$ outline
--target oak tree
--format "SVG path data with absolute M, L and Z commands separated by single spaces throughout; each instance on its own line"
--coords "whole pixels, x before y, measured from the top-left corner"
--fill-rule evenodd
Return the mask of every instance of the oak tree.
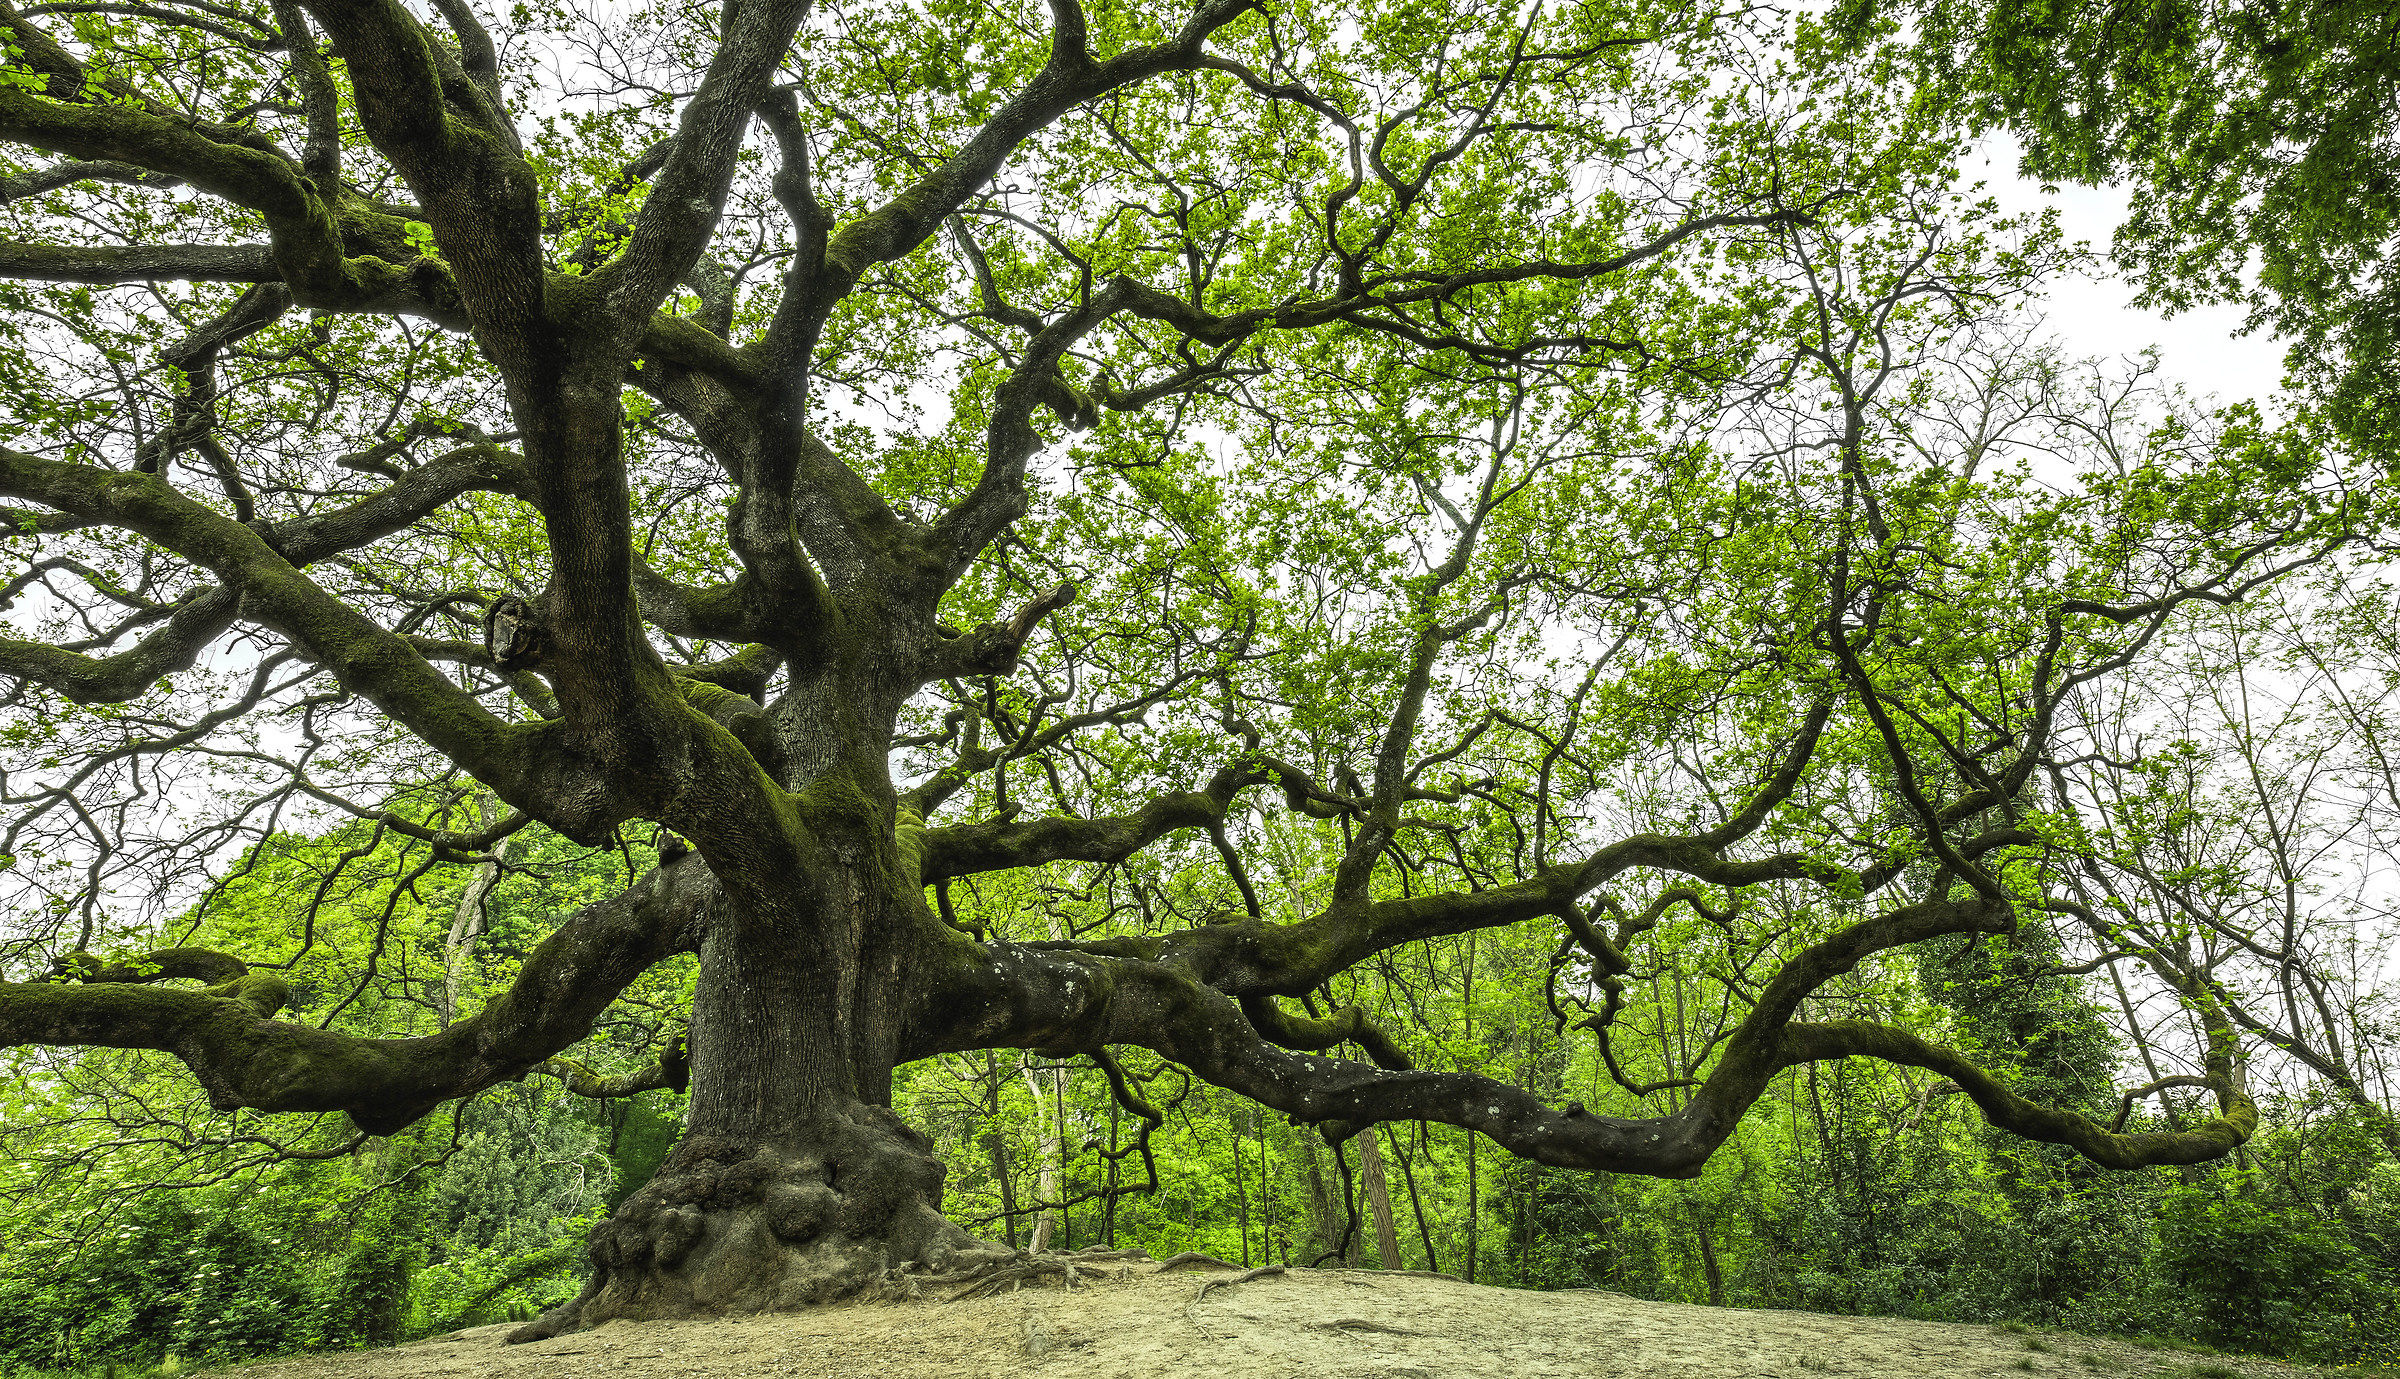
M 558 1061 L 646 970 L 697 954 L 687 1031 L 643 1070 L 571 1073 L 588 1094 L 688 1089 L 684 1139 L 592 1238 L 590 1287 L 529 1334 L 632 1317 L 795 1306 L 1004 1256 L 940 1215 L 943 1168 L 889 1106 L 896 1068 L 955 1050 L 1024 1049 L 1097 1059 L 1135 1115 L 1155 1114 L 1110 1050 L 1140 1049 L 1339 1139 L 1383 1120 L 1457 1125 L 1545 1165 L 1691 1176 L 1785 1069 L 1860 1055 L 1932 1069 L 2002 1127 L 2122 1168 L 2223 1156 L 2253 1129 L 2235 1032 L 2202 980 L 2176 985 L 2204 1034 L 2191 1069 L 2126 1095 L 2112 1122 L 2029 1100 L 1971 1053 L 1843 1006 L 1839 979 L 1929 939 L 2116 930 L 2062 882 L 2086 844 L 2045 798 L 2047 768 L 2087 757 L 2065 710 L 2206 602 L 2223 604 L 2344 541 L 2349 502 L 2319 445 L 2239 418 L 2094 414 L 2009 321 L 2060 251 L 2042 225 L 2001 222 L 1950 181 L 1957 146 L 1876 57 L 1834 56 L 1805 22 L 1689 4 L 843 3 L 478 11 L 469 0 L 0 0 L 5 538 L 12 546 L 6 847 L 17 906 L 0 1042 L 171 1053 L 222 1111 L 342 1112 L 372 1135 Z M 135 946 L 288 827 L 353 816 L 487 893 L 522 838 L 659 843 L 655 870 L 556 925 L 481 1009 L 462 1009 L 456 968 L 424 978 L 434 1028 L 360 1031 L 289 1014 L 316 897 L 294 891 L 283 952 Z M 1412 1057 L 1357 1009 L 1317 1003 L 1337 973 L 1498 925 L 1553 934 L 1552 1010 L 1619 1073 L 1613 1114 Z M 1632 1082 L 1608 1041 L 1650 940 L 1713 952 L 1714 1032 L 1667 1082 Z M 2137 1095 L 2201 1086 L 2219 1113 L 2176 1129 L 2128 1129 Z M 1010 876 L 1071 891 L 1066 920 L 1012 911 Z

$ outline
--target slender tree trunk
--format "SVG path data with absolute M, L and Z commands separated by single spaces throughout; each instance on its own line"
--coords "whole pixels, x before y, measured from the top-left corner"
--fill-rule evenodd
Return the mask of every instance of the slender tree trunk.
M 1509 1257 L 1505 1260 L 1510 1278 L 1521 1286 L 1526 1282 L 1533 1253 L 1534 1235 L 1534 1202 L 1538 1189 L 1540 1165 L 1528 1162 L 1522 1165 L 1523 1188 L 1514 1198 L 1514 1212 L 1508 1239 Z
M 1466 1250 L 1465 1277 L 1470 1284 L 1476 1281 L 1479 1250 L 1479 1177 L 1476 1135 L 1471 1129 L 1465 1132 L 1467 1141 L 1466 1164 L 1467 1189 L 1466 1198 Z
M 998 1069 L 998 1054 L 987 1050 L 985 1071 L 986 1113 L 982 1136 L 1001 1206 L 1005 1241 L 1011 1250 L 1018 1248 L 1017 1205 L 1005 1131 L 1000 1119 L 1000 1090 L 1004 1080 Z
M 499 878 L 501 869 L 497 859 L 476 866 L 454 910 L 454 918 L 444 944 L 444 975 L 437 999 L 437 1017 L 442 1028 L 448 1028 L 457 1018 L 459 1003 L 474 946 L 488 927 L 487 901 Z M 477 794 L 480 828 L 491 828 L 502 817 L 497 797 Z M 497 850 L 504 856 L 510 840 L 503 840 Z
M 1697 1246 L 1708 1294 L 1709 1306 L 1725 1307 L 1725 1286 L 1719 1261 L 1714 1245 L 1712 1232 L 1706 1220 L 1697 1213 L 1693 1213 L 1689 1219 Z
M 1046 1078 L 1038 1073 L 1029 1058 L 1020 1061 L 1032 1098 L 1038 1123 L 1043 1129 L 1038 1154 L 1036 1203 L 1056 1203 L 1065 1200 L 1061 1188 L 1064 1166 L 1064 1098 L 1066 1073 L 1062 1064 L 1051 1067 Z M 1048 1249 L 1053 1233 L 1056 1213 L 1065 1209 L 1040 1206 L 1028 1249 L 1037 1253 Z M 1066 938 L 1058 915 L 1053 909 L 1045 914 L 1050 939 L 1057 941 Z
M 1065 1204 L 1074 1192 L 1068 1152 L 1066 1148 L 1067 1096 L 1070 1073 L 1062 1066 L 1055 1070 L 1053 1080 L 1053 1113 L 1058 1135 L 1057 1144 L 1056 1167 L 1061 1195 L 1058 1216 L 1064 1249 L 1073 1251 L 1074 1243 L 1072 1209 Z
M 1465 1228 L 1466 1254 L 1464 1277 L 1469 1284 L 1476 1282 L 1479 1248 L 1479 1185 L 1477 1135 L 1473 1130 L 1466 1130 L 1466 1217 Z M 1462 1008 L 1464 1012 L 1464 1030 L 1468 1047 L 1474 1048 L 1473 995 L 1479 934 L 1471 931 L 1467 937 L 1462 973 Z
M 1420 1193 L 1413 1174 L 1412 1160 L 1426 1159 L 1426 1127 L 1422 1121 L 1416 1124 L 1417 1139 L 1413 1150 L 1396 1150 L 1413 1213 L 1425 1251 L 1427 1271 L 1439 1272 L 1438 1255 Z
M 1370 1126 L 1357 1136 L 1361 1149 L 1361 1177 L 1372 1215 L 1380 1267 L 1387 1269 L 1405 1268 L 1398 1244 L 1386 1177 L 1380 1152 L 1378 1127 Z
M 1050 1205 L 1061 1200 L 1057 1167 L 1063 1154 L 1061 1127 L 1056 1123 L 1050 1103 L 1057 1079 L 1064 1074 L 1058 1069 L 1050 1069 L 1047 1076 L 1028 1059 L 1020 1060 L 1020 1069 L 1030 1092 L 1039 1131 L 1039 1142 L 1036 1153 L 1035 1214 L 1028 1250 L 1038 1253 L 1049 1248 L 1055 1225 L 1055 1209 Z
M 1312 1266 L 1325 1256 L 1340 1251 L 1342 1232 L 1335 1222 L 1335 1213 L 1317 1145 L 1307 1132 L 1299 1135 L 1306 1171 L 1315 1247 Z
M 1343 1265 L 1353 1267 L 1364 1263 L 1365 1250 L 1358 1199 L 1361 1192 L 1340 1145 L 1332 1146 L 1335 1172 L 1342 1190 L 1343 1205 L 1337 1246 Z
M 1265 1115 L 1253 1107 L 1251 1114 L 1256 1152 L 1260 1166 L 1260 1252 L 1262 1263 L 1276 1263 L 1273 1157 L 1270 1153 Z
M 1232 1130 L 1231 1143 L 1233 1162 L 1233 1174 L 1236 1191 L 1237 1228 L 1243 1266 L 1247 1268 L 1251 1266 L 1249 1200 L 1242 1159 L 1242 1146 L 1243 1134 L 1238 1109 L 1229 1118 Z
M 1106 1191 L 1104 1197 L 1104 1215 L 1103 1234 L 1105 1247 L 1111 1249 L 1117 1248 L 1116 1225 L 1119 1176 L 1119 1106 L 1112 1097 L 1109 1104 L 1109 1156 L 1106 1161 Z

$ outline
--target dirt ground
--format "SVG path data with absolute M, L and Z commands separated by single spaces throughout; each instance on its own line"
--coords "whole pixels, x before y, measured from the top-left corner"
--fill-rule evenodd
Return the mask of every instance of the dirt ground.
M 503 1345 L 509 1326 L 486 1327 L 397 1348 L 273 1362 L 220 1373 L 251 1379 L 558 1379 L 585 1375 L 706 1376 L 710 1379 L 975 1379 L 990 1376 L 1090 1379 L 1160 1376 L 1227 1379 L 1526 1379 L 1644 1376 L 1648 1379 L 1816 1379 L 1820 1376 L 1923 1376 L 1927 1379 L 2016 1379 L 2027 1374 L 2289 1379 L 2314 1372 L 2261 1361 L 2142 1350 L 2129 1345 L 2058 1333 L 2012 1333 L 1983 1326 L 1654 1303 L 1598 1291 L 1540 1293 L 1479 1286 L 1437 1276 L 1330 1270 L 1263 1274 L 1217 1271 L 1156 1273 L 1141 1264 L 1103 1267 L 1099 1280 L 1077 1288 L 1033 1287 L 965 1301 L 862 1304 L 735 1320 L 612 1324 L 524 1347 Z

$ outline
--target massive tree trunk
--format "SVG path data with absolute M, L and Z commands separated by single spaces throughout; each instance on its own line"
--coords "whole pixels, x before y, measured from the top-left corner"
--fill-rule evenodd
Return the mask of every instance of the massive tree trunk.
M 710 918 L 693 1012 L 691 1097 L 686 1134 L 656 1175 L 592 1233 L 590 1281 L 580 1297 L 518 1333 L 525 1340 L 608 1321 L 788 1309 L 856 1294 L 900 1266 L 942 1269 L 995 1251 L 940 1215 L 945 1170 L 928 1141 L 889 1108 L 903 953 L 876 887 L 840 885 L 838 879 L 772 906 L 728 898 Z
M 841 750 L 875 696 L 854 691 L 842 709 L 794 718 L 817 729 L 784 733 L 779 754 L 809 822 L 811 842 L 796 873 L 702 840 L 702 850 L 725 890 L 707 919 L 691 1016 L 689 1105 L 685 1135 L 655 1176 L 592 1232 L 590 1278 L 581 1296 L 524 1328 L 512 1339 L 529 1340 L 618 1318 L 643 1319 L 790 1309 L 855 1295 L 903 1266 L 938 1270 L 1009 1252 L 976 1239 L 941 1215 L 945 1170 L 928 1141 L 889 1107 L 912 977 L 939 931 L 898 840 L 896 803 L 879 756 Z

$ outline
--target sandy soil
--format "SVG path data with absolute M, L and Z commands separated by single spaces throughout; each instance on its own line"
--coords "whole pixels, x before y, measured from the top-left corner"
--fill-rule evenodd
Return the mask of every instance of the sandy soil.
M 568 1376 L 706 1376 L 710 1379 L 1017 1379 L 1118 1379 L 1164 1375 L 1232 1379 L 1532 1379 L 1643 1376 L 1647 1379 L 1816 1379 L 1820 1376 L 1924 1376 L 1928 1379 L 2018 1379 L 2025 1374 L 2288 1378 L 2313 1373 L 2263 1361 L 2209 1358 L 2055 1333 L 2016 1334 L 1981 1326 L 1654 1303 L 1597 1291 L 1539 1293 L 1477 1286 L 1442 1277 L 1357 1271 L 1294 1271 L 1260 1276 L 1214 1271 L 1160 1273 L 1109 1265 L 1098 1281 L 1073 1289 L 1033 1287 L 965 1301 L 864 1304 L 726 1321 L 608 1324 L 593 1331 L 514 1348 L 501 1343 L 510 1326 L 485 1327 L 403 1347 L 267 1363 L 224 1373 L 247 1379 L 564 1379 Z

